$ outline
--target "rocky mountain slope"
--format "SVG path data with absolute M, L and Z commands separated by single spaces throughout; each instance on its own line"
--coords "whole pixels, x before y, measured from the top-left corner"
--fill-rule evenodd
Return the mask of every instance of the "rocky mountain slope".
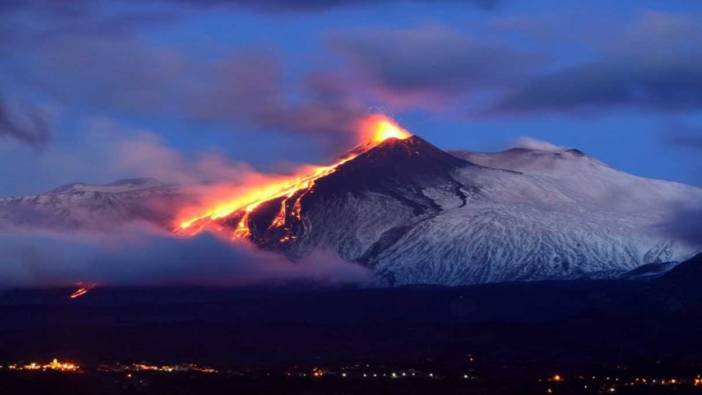
M 312 189 L 301 197 L 301 215 L 293 215 L 294 210 L 287 210 L 284 223 L 273 221 L 281 201 L 261 206 L 247 219 L 252 230 L 251 240 L 264 248 L 281 251 L 292 257 L 301 257 L 316 249 L 336 251 L 343 259 L 362 263 L 373 268 L 382 282 L 397 285 L 418 283 L 452 285 L 505 281 L 577 278 L 608 278 L 617 276 L 645 264 L 680 261 L 690 257 L 698 248 L 673 239 L 660 229 L 678 205 L 702 200 L 702 190 L 680 184 L 636 177 L 615 170 L 577 150 L 546 151 L 518 149 L 492 154 L 461 152 L 448 154 L 416 136 L 405 140 L 390 140 L 340 167 L 336 172 L 318 181 Z M 224 223 L 234 227 L 242 216 L 235 214 Z

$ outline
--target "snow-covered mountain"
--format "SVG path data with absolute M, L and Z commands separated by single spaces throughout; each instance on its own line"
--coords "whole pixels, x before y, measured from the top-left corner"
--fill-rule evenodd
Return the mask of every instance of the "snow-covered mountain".
M 381 283 L 396 285 L 411 284 L 457 285 L 505 281 L 617 277 L 647 264 L 669 268 L 667 263 L 683 261 L 701 250 L 702 246 L 690 245 L 667 234 L 664 226 L 679 207 L 702 206 L 702 189 L 671 182 L 641 178 L 617 171 L 577 150 L 513 149 L 498 153 L 446 152 L 415 136 L 404 140 L 390 139 L 339 166 L 334 172 L 317 180 L 311 188 L 258 205 L 251 214 L 236 212 L 216 224 L 235 230 L 244 220 L 250 232 L 249 239 L 263 249 L 281 252 L 295 260 L 320 250 L 333 251 L 343 259 L 372 267 Z M 135 221 L 146 221 L 169 227 L 183 197 L 176 186 L 140 178 L 103 185 L 71 184 L 41 195 L 0 199 L 0 230 L 11 226 L 109 229 L 112 225 Z
M 313 189 L 287 201 L 276 200 L 260 206 L 248 219 L 252 240 L 263 248 L 281 251 L 292 257 L 301 257 L 316 249 L 333 250 L 345 259 L 371 266 L 382 281 L 395 285 L 420 283 L 453 285 L 520 280 L 615 277 L 645 264 L 680 261 L 690 257 L 700 246 L 687 245 L 664 234 L 661 226 L 681 204 L 702 203 L 702 190 L 681 184 L 641 178 L 617 171 L 577 150 L 552 150 L 514 149 L 499 153 L 445 152 L 416 136 L 405 140 L 389 140 L 343 165 L 332 174 L 317 181 Z M 301 203 L 301 215 L 295 215 L 293 207 L 287 207 L 284 224 L 272 223 L 281 204 L 293 204 L 298 196 Z M 222 222 L 234 228 L 241 219 L 241 214 L 235 214 Z
M 41 227 L 59 229 L 108 229 L 115 225 L 136 221 L 144 221 L 165 225 L 172 214 L 178 197 L 177 187 L 151 179 L 127 179 L 104 185 L 94 185 L 82 183 L 69 184 L 42 194 L 28 196 L 0 198 L 0 229 L 21 227 L 32 228 Z

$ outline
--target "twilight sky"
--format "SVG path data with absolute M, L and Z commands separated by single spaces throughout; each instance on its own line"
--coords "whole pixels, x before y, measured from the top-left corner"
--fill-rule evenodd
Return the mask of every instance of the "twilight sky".
M 75 180 L 102 183 L 125 177 L 156 175 L 153 162 L 190 173 L 189 164 L 206 160 L 250 164 L 258 169 L 274 172 L 290 162 L 321 162 L 348 148 L 353 121 L 371 112 L 382 111 L 396 118 L 404 127 L 445 149 L 501 150 L 524 136 L 580 149 L 617 168 L 639 175 L 702 185 L 702 2 L 695 0 L 592 0 L 587 2 L 563 0 L 387 0 L 73 0 L 5 0 L 0 6 L 0 195 L 38 193 Z

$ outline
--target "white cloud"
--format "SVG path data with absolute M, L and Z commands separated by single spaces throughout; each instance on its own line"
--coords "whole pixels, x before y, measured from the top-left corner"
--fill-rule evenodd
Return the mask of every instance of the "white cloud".
M 558 151 L 562 150 L 567 149 L 567 147 L 559 146 L 546 141 L 540 140 L 530 137 L 526 136 L 522 136 L 517 139 L 514 143 L 514 147 L 538 150 L 549 151 Z

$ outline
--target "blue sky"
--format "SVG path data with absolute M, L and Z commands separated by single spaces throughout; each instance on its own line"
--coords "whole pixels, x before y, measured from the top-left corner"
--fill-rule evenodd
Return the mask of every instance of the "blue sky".
M 579 149 L 615 167 L 634 174 L 702 185 L 702 23 L 702 3 L 695 1 L 549 1 L 485 0 L 459 1 L 401 0 L 383 1 L 251 0 L 111 0 L 62 2 L 53 0 L 27 0 L 0 4 L 0 150 L 0 195 L 38 193 L 71 181 L 109 182 L 117 178 L 152 175 L 148 167 L 129 166 L 130 152 L 122 148 L 144 142 L 147 156 L 154 152 L 183 164 L 213 153 L 234 163 L 247 163 L 263 171 L 279 170 L 290 162 L 316 162 L 328 160 L 348 146 L 354 120 L 376 110 L 386 112 L 411 131 L 446 149 L 501 150 L 525 136 Z

